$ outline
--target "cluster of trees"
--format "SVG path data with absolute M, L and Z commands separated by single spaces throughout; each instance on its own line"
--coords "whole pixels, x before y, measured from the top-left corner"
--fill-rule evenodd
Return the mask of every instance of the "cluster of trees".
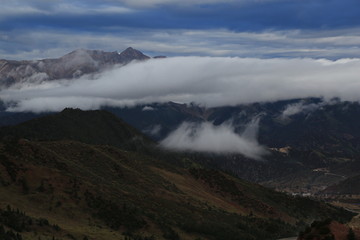
M 30 231 L 30 227 L 33 223 L 33 219 L 32 218 L 28 216 L 23 212 L 18 209 L 13 209 L 8 205 L 6 209 L 0 209 L 0 223 L 16 231 L 17 232 Z
M 17 233 L 12 230 L 8 230 L 6 231 L 3 225 L 0 225 L 0 239 L 5 240 L 21 240 L 23 239 L 21 234 Z
M 18 209 L 13 209 L 8 205 L 5 210 L 0 208 L 0 239 L 11 240 L 22 240 L 21 232 L 27 232 L 31 231 L 33 226 L 44 227 L 50 227 L 57 231 L 61 230 L 59 226 L 55 224 L 51 225 L 47 219 L 43 218 L 34 219 L 26 215 L 25 212 L 21 211 Z M 8 229 L 6 231 L 5 227 Z
M 85 192 L 85 199 L 89 207 L 93 209 L 94 213 L 94 216 L 104 221 L 106 225 L 115 230 L 117 230 L 121 227 L 125 227 L 129 233 L 131 233 L 145 226 L 146 224 L 145 220 L 141 216 L 138 208 L 125 204 L 125 203 L 121 206 L 111 201 L 106 200 L 99 196 L 95 196 L 89 192 Z

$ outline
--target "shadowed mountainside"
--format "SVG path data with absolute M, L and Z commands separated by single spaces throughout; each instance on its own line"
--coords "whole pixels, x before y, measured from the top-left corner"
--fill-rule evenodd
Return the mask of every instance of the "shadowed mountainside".
M 32 140 L 46 141 L 61 140 L 73 140 L 91 144 L 111 145 L 128 149 L 136 150 L 151 144 L 153 142 L 148 138 L 144 136 L 137 130 L 124 122 L 110 113 L 105 111 L 84 111 L 77 109 L 70 109 L 68 108 L 59 113 L 31 120 L 14 127 L 4 127 L 0 129 L 0 136 L 5 137 L 11 137 L 24 138 Z
M 334 185 L 330 186 L 323 191 L 325 193 L 344 194 L 353 194 L 360 195 L 360 175 L 356 175 L 358 176 L 351 177 L 338 183 Z

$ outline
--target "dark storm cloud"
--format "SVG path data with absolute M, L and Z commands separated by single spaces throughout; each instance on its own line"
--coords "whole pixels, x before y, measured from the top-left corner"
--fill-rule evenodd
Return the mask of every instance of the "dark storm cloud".
M 85 1 L 69 2 L 65 1 L 52 3 L 27 1 L 23 7 L 17 10 L 12 8 L 14 4 L 5 4 L 0 30 L 6 30 L 18 28 L 35 28 L 39 27 L 62 28 L 78 30 L 91 29 L 95 31 L 101 31 L 110 26 L 161 29 L 175 28 L 188 29 L 213 29 L 222 28 L 240 31 L 255 31 L 267 29 L 325 29 L 358 27 L 360 20 L 360 2 L 356 0 L 316 0 L 310 1 L 281 0 L 273 1 L 195 1 L 182 4 L 172 1 L 155 1 L 155 4 L 134 4 L 124 1 Z M 9 13 L 8 8 L 13 9 Z

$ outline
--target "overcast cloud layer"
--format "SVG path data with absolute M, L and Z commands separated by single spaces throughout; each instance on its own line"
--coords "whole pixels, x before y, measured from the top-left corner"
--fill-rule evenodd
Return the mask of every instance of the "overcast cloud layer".
M 182 56 L 186 55 L 260 57 L 264 58 L 281 57 L 298 57 L 329 58 L 333 59 L 353 57 L 360 57 L 360 0 L 314 0 L 310 1 L 288 0 L 189 0 L 176 1 L 172 0 L 69 0 L 54 1 L 36 0 L 14 0 L 12 1 L 3 1 L 0 10 L 0 58 L 13 59 L 36 59 L 50 57 L 58 57 L 78 48 L 100 49 L 109 51 L 122 50 L 130 46 L 137 48 L 150 55 Z
M 323 97 L 327 100 L 337 96 L 343 100 L 356 101 L 360 99 L 359 95 L 360 85 L 359 77 L 360 59 L 341 59 L 337 61 L 306 59 L 265 59 L 243 58 L 205 57 L 176 57 L 164 59 L 153 59 L 148 61 L 133 63 L 126 66 L 113 69 L 91 77 L 87 76 L 73 81 L 58 81 L 32 86 L 25 86 L 21 89 L 5 90 L 0 93 L 3 100 L 9 104 L 18 103 L 14 105 L 9 105 L 8 111 L 33 111 L 37 112 L 53 110 L 58 111 L 66 107 L 78 107 L 84 109 L 95 109 L 105 105 L 118 106 L 131 105 L 139 103 L 164 102 L 170 101 L 190 103 L 195 102 L 209 107 L 214 106 L 232 105 L 263 101 L 273 101 L 285 99 L 311 97 Z

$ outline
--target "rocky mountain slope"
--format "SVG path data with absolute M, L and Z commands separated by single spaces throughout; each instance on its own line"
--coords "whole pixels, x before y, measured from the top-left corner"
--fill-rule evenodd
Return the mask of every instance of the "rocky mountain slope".
M 58 114 L 35 119 L 17 126 L 1 128 L 0 157 L 0 234 L 7 234 L 8 239 L 179 239 L 273 239 L 296 235 L 297 231 L 315 219 L 333 218 L 342 221 L 349 221 L 353 214 L 324 203 L 276 192 L 229 175 L 223 172 L 206 168 L 181 155 L 169 153 L 162 153 L 156 149 L 150 153 L 131 147 L 134 142 L 153 148 L 152 142 L 128 125 L 106 112 L 98 111 L 86 112 L 68 109 Z
M 124 65 L 135 60 L 142 61 L 150 58 L 137 50 L 130 47 L 120 53 L 116 52 L 107 52 L 95 50 L 78 49 L 59 58 L 55 59 L 48 59 L 28 61 L 20 61 L 0 60 L 0 89 L 5 88 L 18 86 L 22 84 L 37 84 L 46 81 L 77 78 L 83 75 L 97 72 L 115 65 Z

